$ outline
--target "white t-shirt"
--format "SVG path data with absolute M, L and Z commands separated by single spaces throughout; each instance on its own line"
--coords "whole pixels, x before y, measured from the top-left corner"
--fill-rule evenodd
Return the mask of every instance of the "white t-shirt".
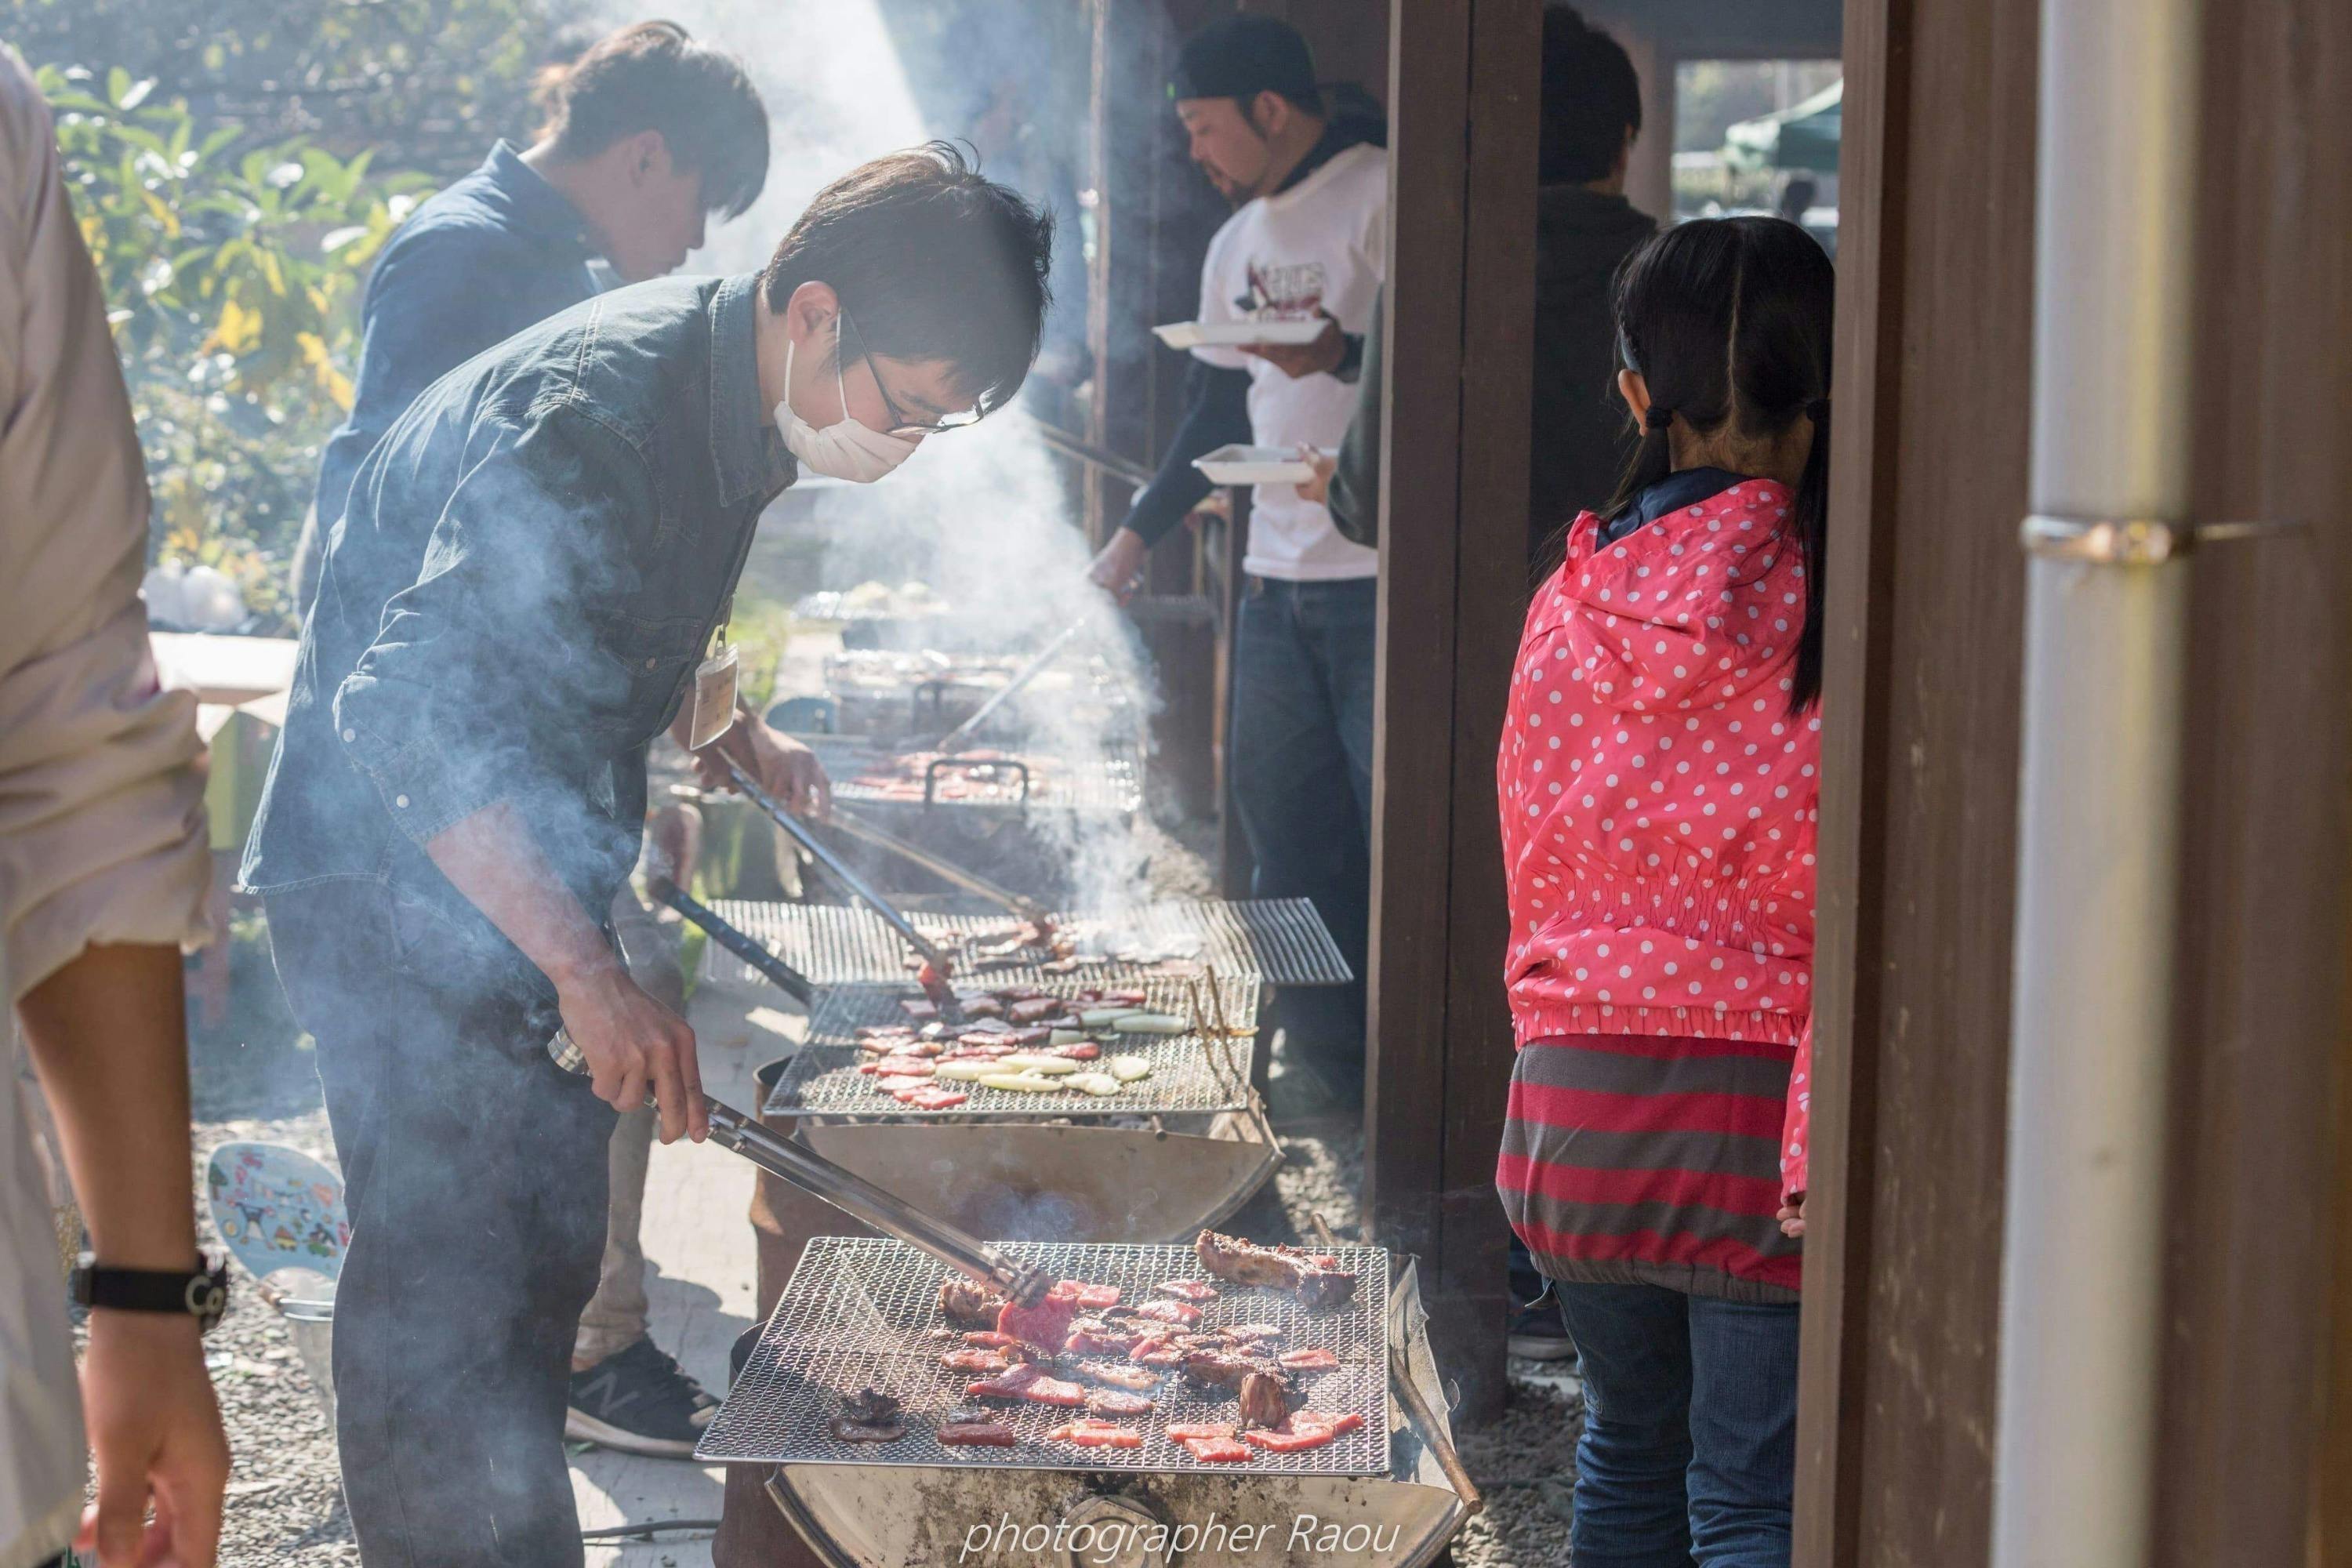
M 1386 264 L 1386 152 L 1360 143 L 1343 150 L 1286 191 L 1254 199 L 1234 213 L 1212 239 L 1204 263 L 1199 321 L 1211 322 L 1313 317 L 1328 310 L 1348 332 L 1364 332 Z M 1253 500 L 1245 571 L 1289 582 L 1359 579 L 1377 574 L 1378 553 L 1339 534 L 1325 506 L 1300 498 L 1290 484 L 1257 486 Z M 1288 450 L 1303 445 L 1335 450 L 1346 434 L 1357 400 L 1357 388 L 1324 373 L 1295 379 L 1267 362 L 1227 347 L 1200 347 L 1192 352 L 1213 366 L 1246 370 L 1252 378 L 1248 402 L 1255 445 Z

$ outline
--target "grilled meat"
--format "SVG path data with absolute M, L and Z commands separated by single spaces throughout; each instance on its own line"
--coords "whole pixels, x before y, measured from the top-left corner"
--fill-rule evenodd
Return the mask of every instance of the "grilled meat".
M 1243 1377 L 1236 1394 L 1241 1424 L 1245 1427 L 1271 1427 L 1279 1426 L 1289 1417 L 1294 1389 L 1287 1376 L 1279 1372 L 1269 1373 L 1253 1371 Z
M 1008 1300 L 1003 1295 L 964 1276 L 951 1275 L 942 1280 L 937 1300 L 940 1312 L 950 1322 L 974 1329 L 995 1330 L 999 1315 Z
M 1236 1390 L 1251 1375 L 1283 1376 L 1279 1366 L 1276 1362 L 1223 1348 L 1203 1346 L 1181 1349 L 1181 1367 L 1186 1378 L 1205 1388 Z
M 1106 1417 L 1130 1417 L 1150 1415 L 1156 1409 L 1156 1405 L 1151 1399 L 1139 1394 L 1107 1389 L 1097 1389 L 1087 1395 L 1086 1407 L 1092 1415 Z
M 1107 1421 L 1091 1418 L 1081 1418 L 1053 1427 L 1047 1434 L 1049 1440 L 1065 1441 L 1082 1447 L 1114 1447 L 1127 1449 L 1139 1448 L 1143 1442 L 1142 1435 L 1133 1429 Z
M 1219 1293 L 1213 1286 L 1202 1281 L 1181 1279 L 1165 1281 L 1154 1287 L 1154 1293 L 1170 1296 L 1183 1301 L 1198 1305 L 1217 1299 Z
M 1095 1383 L 1134 1393 L 1145 1393 L 1156 1388 L 1161 1381 L 1161 1373 L 1129 1363 L 1095 1360 L 1072 1363 L 1071 1369 L 1078 1375 Z
M 830 1431 L 839 1441 L 860 1443 L 889 1443 L 905 1436 L 907 1428 L 899 1419 L 899 1402 L 896 1397 L 869 1387 L 843 1397 L 839 1413 L 827 1424 Z
M 1153 1300 L 1143 1303 L 1133 1310 L 1136 1317 L 1189 1329 L 1199 1322 L 1202 1315 L 1199 1308 L 1181 1301 L 1169 1300 Z
M 1016 1434 L 983 1409 L 963 1407 L 950 1412 L 937 1432 L 937 1438 L 942 1445 L 1013 1447 L 1018 1442 Z
M 1309 1308 L 1338 1307 L 1352 1300 L 1359 1284 L 1358 1276 L 1323 1264 L 1321 1256 L 1286 1247 L 1265 1247 L 1204 1229 L 1196 1239 L 1195 1253 L 1202 1268 L 1214 1277 L 1234 1283 L 1289 1290 Z
M 1326 1347 L 1311 1347 L 1281 1353 L 1278 1357 L 1279 1365 L 1289 1371 L 1317 1371 L 1336 1369 L 1340 1363 L 1336 1352 Z

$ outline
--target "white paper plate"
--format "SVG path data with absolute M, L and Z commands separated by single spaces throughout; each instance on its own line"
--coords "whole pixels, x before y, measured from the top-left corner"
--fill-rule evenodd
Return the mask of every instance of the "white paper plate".
M 1221 447 L 1194 460 L 1193 466 L 1216 485 L 1302 484 L 1312 479 L 1314 468 L 1293 449 L 1234 444 Z
M 1328 322 L 1319 318 L 1290 319 L 1209 323 L 1188 321 L 1156 325 L 1152 330 L 1165 344 L 1181 351 L 1201 346 L 1233 346 L 1264 344 L 1302 345 L 1315 342 L 1322 333 Z

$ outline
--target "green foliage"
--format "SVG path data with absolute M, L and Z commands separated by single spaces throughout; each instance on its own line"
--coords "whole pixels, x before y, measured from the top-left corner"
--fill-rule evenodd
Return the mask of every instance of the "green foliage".
M 107 297 L 147 460 L 157 559 L 214 563 L 237 580 L 266 630 L 291 629 L 284 574 L 309 498 L 320 445 L 349 407 L 357 353 L 357 302 L 369 264 L 430 182 L 422 174 L 373 175 L 367 151 L 345 160 L 299 139 L 240 150 L 238 127 L 200 124 L 182 99 L 158 102 L 153 80 L 44 66 L 37 79 L 55 112 L 71 200 Z

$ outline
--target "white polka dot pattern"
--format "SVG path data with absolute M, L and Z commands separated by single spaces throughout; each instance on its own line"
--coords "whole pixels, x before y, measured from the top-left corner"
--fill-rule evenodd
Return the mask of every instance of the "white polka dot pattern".
M 1573 526 L 1563 567 L 1535 595 L 1513 678 L 1496 772 L 1514 934 L 1507 972 L 1520 1040 L 1586 1033 L 1666 1035 L 1796 1043 L 1810 1015 L 1821 720 L 1788 712 L 1804 595 L 1803 568 L 1787 529 L 1792 497 L 1776 481 L 1753 479 L 1656 521 L 1612 545 L 1597 545 L 1599 520 L 1588 512 Z

